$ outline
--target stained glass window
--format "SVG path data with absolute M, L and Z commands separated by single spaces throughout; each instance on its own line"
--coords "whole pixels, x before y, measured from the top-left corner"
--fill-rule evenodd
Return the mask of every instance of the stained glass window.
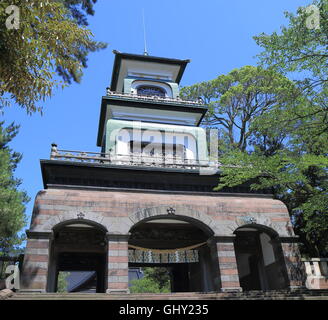
M 138 96 L 139 95 L 156 96 L 165 97 L 165 90 L 159 87 L 153 86 L 139 86 L 137 89 Z

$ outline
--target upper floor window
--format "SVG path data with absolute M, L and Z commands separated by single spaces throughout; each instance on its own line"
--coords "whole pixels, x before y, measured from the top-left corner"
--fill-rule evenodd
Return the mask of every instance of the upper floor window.
M 166 92 L 163 88 L 154 86 L 142 85 L 137 88 L 137 94 L 142 95 L 152 96 L 156 96 L 165 97 L 166 96 Z

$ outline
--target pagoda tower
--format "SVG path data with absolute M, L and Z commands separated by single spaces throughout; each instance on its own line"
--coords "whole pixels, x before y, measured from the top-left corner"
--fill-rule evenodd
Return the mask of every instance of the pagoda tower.
M 252 192 L 248 184 L 213 192 L 220 179 L 220 163 L 210 158 L 206 131 L 200 125 L 208 109 L 201 101 L 185 101 L 179 95 L 179 84 L 189 60 L 172 59 L 114 51 L 115 57 L 111 82 L 101 103 L 97 143 L 100 153 L 60 150 L 55 143 L 51 148 L 50 160 L 40 160 L 44 187 L 36 196 L 23 264 L 21 291 L 56 292 L 58 288 L 58 278 L 61 272 L 69 272 L 75 275 L 83 285 L 75 286 L 72 291 L 91 290 L 92 285 L 95 292 L 120 293 L 129 293 L 129 271 L 142 267 L 166 267 L 171 275 L 171 292 L 193 292 L 267 290 L 302 286 L 297 239 L 293 231 L 286 206 L 266 190 Z

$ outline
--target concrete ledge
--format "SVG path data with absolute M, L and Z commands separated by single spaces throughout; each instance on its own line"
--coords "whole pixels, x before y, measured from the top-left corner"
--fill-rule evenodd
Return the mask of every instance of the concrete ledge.
M 311 290 L 327 290 L 328 288 L 328 277 L 322 276 L 308 276 L 306 282 L 306 287 Z
M 9 298 L 14 294 L 12 290 L 8 289 L 4 289 L 0 291 L 0 300 L 5 300 Z
M 243 291 L 241 287 L 230 287 L 232 288 L 226 287 L 228 288 L 221 288 L 219 292 L 229 293 L 230 292 L 241 292 Z
M 108 294 L 130 294 L 130 290 L 128 289 L 107 289 L 106 292 Z
M 46 291 L 42 289 L 21 289 L 20 288 L 19 293 L 33 293 L 31 294 L 37 293 L 35 294 L 39 293 L 41 294 L 42 293 L 46 293 Z

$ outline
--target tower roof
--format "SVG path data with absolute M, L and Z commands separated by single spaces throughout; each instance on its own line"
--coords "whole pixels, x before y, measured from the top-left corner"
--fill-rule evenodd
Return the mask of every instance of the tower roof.
M 122 86 L 123 79 L 126 77 L 130 67 L 138 68 L 138 65 L 142 64 L 144 67 L 145 63 L 152 68 L 154 68 L 165 70 L 167 77 L 166 79 L 179 84 L 187 64 L 191 61 L 188 59 L 184 60 L 167 58 L 151 56 L 147 55 L 136 54 L 122 53 L 118 51 L 113 50 L 115 57 L 110 88 L 111 91 L 119 91 L 121 90 L 120 86 Z

